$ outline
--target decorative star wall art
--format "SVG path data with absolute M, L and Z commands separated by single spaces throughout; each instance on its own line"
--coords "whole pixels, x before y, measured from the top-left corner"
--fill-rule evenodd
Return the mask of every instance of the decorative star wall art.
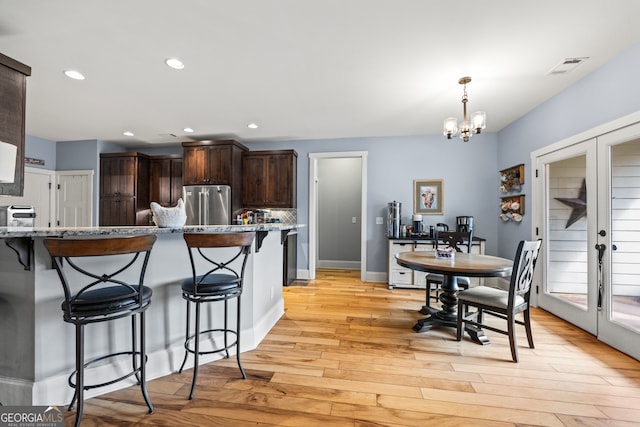
M 582 185 L 577 198 L 555 198 L 555 199 L 568 206 L 572 208 L 571 214 L 565 226 L 565 229 L 569 228 L 572 225 L 579 220 L 587 215 L 586 204 L 587 200 L 586 187 L 586 179 L 583 179 Z

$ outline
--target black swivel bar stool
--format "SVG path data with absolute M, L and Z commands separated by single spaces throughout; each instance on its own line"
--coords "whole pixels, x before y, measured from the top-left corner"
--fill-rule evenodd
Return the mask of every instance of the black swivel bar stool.
M 194 370 L 189 399 L 193 399 L 194 391 L 198 373 L 199 355 L 225 352 L 225 358 L 229 358 L 229 349 L 235 347 L 238 366 L 244 380 L 246 375 L 240 361 L 241 297 L 246 263 L 255 236 L 255 232 L 240 232 L 238 233 L 183 233 L 184 238 L 187 245 L 192 269 L 192 277 L 184 280 L 182 284 L 182 296 L 187 302 L 187 313 L 185 346 L 185 355 L 179 373 L 183 370 L 189 353 L 194 354 Z M 200 325 L 200 304 L 217 301 L 224 301 L 224 327 L 220 328 L 201 330 Z M 220 347 L 209 350 L 201 350 L 200 345 L 200 335 L 208 334 L 215 340 L 215 335 L 222 335 L 223 342 Z M 237 307 L 236 330 L 232 329 L 228 323 L 228 300 L 237 298 Z M 215 248 L 234 248 L 221 260 L 214 260 Z M 191 335 L 190 328 L 190 303 L 195 303 L 195 333 Z
M 64 321 L 76 325 L 76 369 L 69 377 L 68 384 L 76 390 L 67 410 L 72 411 L 74 403 L 78 402 L 76 413 L 75 426 L 79 426 L 82 418 L 85 390 L 110 385 L 135 375 L 150 413 L 154 410 L 146 389 L 145 374 L 146 355 L 145 350 L 145 312 L 151 301 L 152 289 L 142 285 L 151 249 L 156 239 L 155 235 L 134 236 L 109 238 L 46 238 L 43 242 L 51 257 L 63 287 L 64 299 L 62 306 Z M 132 350 L 102 356 L 87 362 L 84 361 L 84 327 L 89 324 L 108 321 L 131 316 Z M 96 362 L 123 355 L 131 355 L 132 370 L 116 379 L 99 384 L 85 385 L 84 369 Z M 110 258 L 110 263 L 98 263 L 87 257 L 101 257 Z M 139 343 L 137 338 L 136 316 L 139 320 Z M 81 289 L 75 293 L 71 288 Z M 96 265 L 100 266 L 100 271 L 96 271 Z M 133 279 L 125 280 L 124 275 Z

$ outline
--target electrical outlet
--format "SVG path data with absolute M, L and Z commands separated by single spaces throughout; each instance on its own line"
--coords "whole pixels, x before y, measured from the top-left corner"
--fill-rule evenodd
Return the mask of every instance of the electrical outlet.
M 383 217 L 376 217 L 376 224 L 378 225 L 382 225 L 383 223 Z
M 357 220 L 356 217 L 352 217 L 352 223 L 355 224 L 356 224 Z

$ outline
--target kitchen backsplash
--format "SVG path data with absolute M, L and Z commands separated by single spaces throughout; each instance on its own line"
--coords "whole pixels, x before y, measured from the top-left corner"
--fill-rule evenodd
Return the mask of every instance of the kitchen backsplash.
M 280 221 L 280 223 L 297 223 L 297 209 L 293 208 L 284 208 L 280 209 L 269 209 L 270 213 L 270 218 L 278 218 Z
M 244 209 L 241 217 L 245 217 L 249 212 L 253 213 L 258 212 L 268 212 L 265 217 L 267 221 L 272 222 L 276 219 L 278 219 L 280 223 L 293 224 L 297 223 L 297 210 L 294 208 L 284 208 L 276 209 L 270 208 L 272 209 Z M 253 215 L 249 214 L 250 222 L 252 219 Z

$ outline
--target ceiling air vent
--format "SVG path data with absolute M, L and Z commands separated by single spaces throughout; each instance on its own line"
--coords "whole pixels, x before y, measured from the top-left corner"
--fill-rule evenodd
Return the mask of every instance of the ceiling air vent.
M 564 74 L 569 72 L 576 68 L 578 65 L 582 63 L 588 59 L 588 57 L 575 57 L 571 58 L 567 58 L 552 68 L 547 74 L 552 75 Z

